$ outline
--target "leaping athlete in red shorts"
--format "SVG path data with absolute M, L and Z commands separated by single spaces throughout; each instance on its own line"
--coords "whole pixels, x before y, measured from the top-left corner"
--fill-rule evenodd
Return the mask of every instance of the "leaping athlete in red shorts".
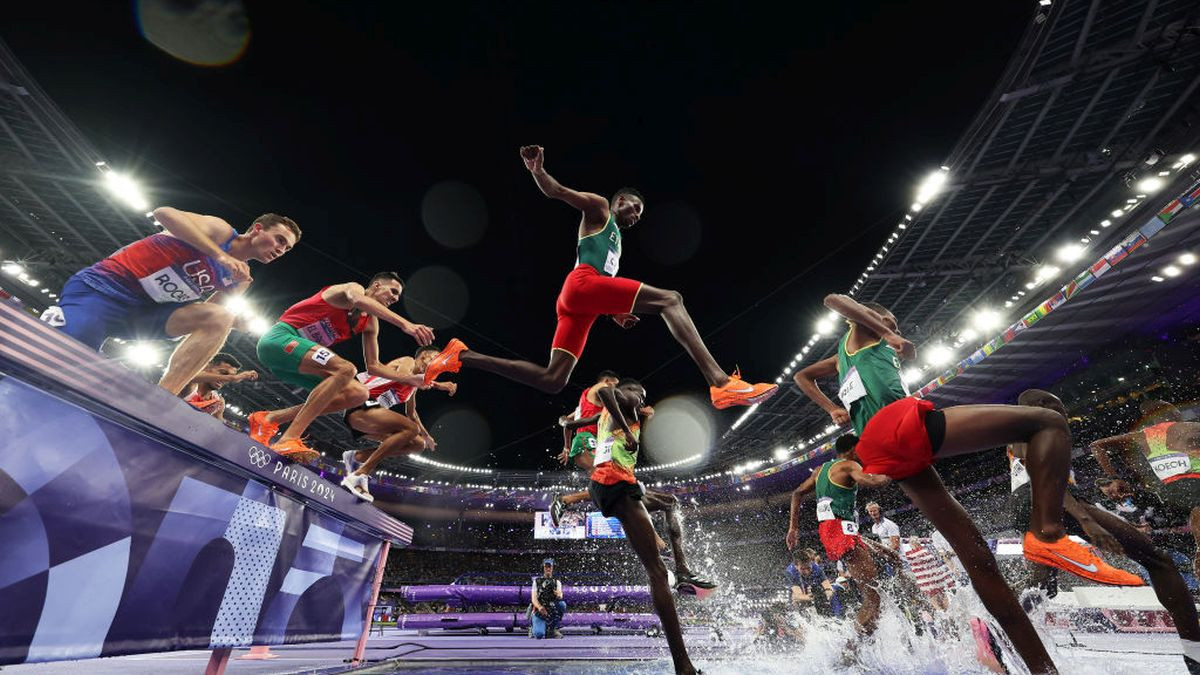
M 544 171 L 542 146 L 524 146 L 520 152 L 537 185 L 546 196 L 566 202 L 583 213 L 578 232 L 576 267 L 567 276 L 557 301 L 557 325 L 548 366 L 523 361 L 497 358 L 471 351 L 459 340 L 453 339 L 426 371 L 425 382 L 432 383 L 442 372 L 458 372 L 463 365 L 489 371 L 549 393 L 562 391 L 581 355 L 591 326 L 598 317 L 608 315 L 622 328 L 630 328 L 638 322 L 637 314 L 659 314 L 674 337 L 684 347 L 708 382 L 713 405 L 718 408 L 759 403 L 768 399 L 779 390 L 776 384 L 749 384 L 742 380 L 736 369 L 731 376 L 719 367 L 699 335 L 678 292 L 656 288 L 631 279 L 616 276 L 622 251 L 622 231 L 636 225 L 644 211 L 644 198 L 633 188 L 621 188 L 610 201 L 599 195 L 566 188 Z

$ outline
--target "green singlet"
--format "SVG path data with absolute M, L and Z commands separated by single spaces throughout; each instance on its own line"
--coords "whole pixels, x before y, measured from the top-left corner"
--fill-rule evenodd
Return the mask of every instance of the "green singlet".
M 602 274 L 608 276 L 616 276 L 622 251 L 622 236 L 614 215 L 610 214 L 608 221 L 602 229 L 596 233 L 579 238 L 577 245 L 577 258 L 576 265 L 587 264 Z
M 594 455 L 597 445 L 596 437 L 591 432 L 577 432 L 572 440 L 569 455 L 570 459 L 582 453 L 586 452 Z
M 849 460 L 841 459 L 835 459 L 819 466 L 815 488 L 815 494 L 817 498 L 817 519 L 821 521 L 826 520 L 839 519 L 857 522 L 856 507 L 857 483 L 851 489 L 832 482 L 829 477 L 833 466 L 840 462 Z
M 882 408 L 910 394 L 902 379 L 899 358 L 893 349 L 882 340 L 870 344 L 852 353 L 847 348 L 848 339 L 853 334 L 853 327 L 838 344 L 837 365 L 839 380 L 839 398 L 850 413 L 851 421 L 856 433 L 861 435 L 868 421 Z

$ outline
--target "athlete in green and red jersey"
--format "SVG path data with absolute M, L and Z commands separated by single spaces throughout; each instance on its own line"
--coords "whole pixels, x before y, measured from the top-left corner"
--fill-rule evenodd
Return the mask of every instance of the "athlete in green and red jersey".
M 855 438 L 848 434 L 838 439 L 835 445 L 836 457 L 820 466 L 792 493 L 789 528 L 786 541 L 789 549 L 794 549 L 798 543 L 799 531 L 799 506 L 809 493 L 815 493 L 817 500 L 816 512 L 819 536 L 831 562 L 845 559 L 852 578 L 856 580 L 862 593 L 862 604 L 856 617 L 857 627 L 861 634 L 874 633 L 879 612 L 880 598 L 875 587 L 878 576 L 878 569 L 866 543 L 859 535 L 856 505 L 857 490 L 860 484 L 869 487 L 881 486 L 890 482 L 886 477 L 864 473 L 854 453 Z
M 900 374 L 900 359 L 915 358 L 915 346 L 899 334 L 896 318 L 887 309 L 875 303 L 860 303 L 846 295 L 829 295 L 824 304 L 847 319 L 851 327 L 838 346 L 838 354 L 808 366 L 795 374 L 795 383 L 839 425 L 853 422 L 858 438 L 855 450 L 867 474 L 882 474 L 898 482 L 902 490 L 942 534 L 963 563 L 982 602 L 1011 636 L 1014 646 L 1032 672 L 1055 672 L 1055 667 L 1029 619 L 1000 574 L 995 559 L 969 515 L 943 485 L 933 465 L 936 458 L 970 453 L 1025 442 L 1033 493 L 1032 518 L 1024 539 L 1025 558 L 1104 583 L 1121 583 L 1126 577 L 1085 547 L 1066 538 L 1063 526 L 1063 503 L 1070 463 L 1071 437 L 1065 418 L 1049 410 L 1022 406 L 986 405 L 958 406 L 936 411 L 930 402 L 908 396 Z M 838 376 L 841 407 L 830 400 L 816 384 L 816 378 Z
M 304 404 L 274 411 L 257 411 L 248 416 L 249 436 L 267 446 L 283 423 L 292 422 L 279 441 L 269 446 L 278 453 L 303 462 L 314 460 L 319 454 L 304 444 L 300 437 L 317 416 L 359 406 L 368 399 L 369 390 L 356 380 L 357 369 L 353 363 L 335 354 L 329 347 L 361 334 L 366 371 L 370 374 L 425 387 L 423 377 L 397 371 L 380 361 L 378 339 L 380 319 L 397 326 L 423 346 L 431 343 L 434 332 L 427 326 L 414 324 L 387 308 L 399 300 L 404 285 L 395 272 L 380 272 L 373 277 L 366 288 L 353 282 L 328 286 L 286 310 L 277 323 L 260 338 L 256 348 L 259 360 L 277 377 L 286 382 L 311 390 Z
M 489 371 L 549 393 L 558 393 L 566 384 L 583 351 L 589 331 L 597 318 L 608 314 L 622 328 L 630 328 L 638 322 L 637 314 L 659 314 L 672 334 L 693 359 L 708 382 L 713 405 L 718 408 L 759 403 L 773 396 L 779 388 L 774 384 L 747 384 L 736 370 L 731 376 L 719 367 L 696 330 L 678 292 L 657 288 L 617 275 L 622 251 L 622 232 L 639 222 L 645 205 L 641 194 L 631 188 L 621 188 L 610 201 L 599 195 L 565 188 L 543 169 L 543 149 L 539 146 L 524 146 L 520 152 L 539 189 L 548 197 L 566 202 L 583 213 L 578 229 L 576 266 L 566 277 L 557 301 L 557 323 L 549 363 L 545 367 L 531 362 L 496 358 L 471 351 L 459 339 L 452 340 L 426 372 L 426 383 L 432 383 L 442 372 L 457 372 L 463 365 Z

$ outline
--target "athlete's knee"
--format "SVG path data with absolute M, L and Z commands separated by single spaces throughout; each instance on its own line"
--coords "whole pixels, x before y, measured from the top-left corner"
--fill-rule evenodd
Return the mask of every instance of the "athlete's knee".
M 1067 435 L 1070 434 L 1068 422 L 1062 415 L 1054 411 L 1042 408 L 1037 408 L 1029 407 L 1029 413 L 1037 431 L 1051 431 L 1060 432 Z
M 353 381 L 357 372 L 356 367 L 350 362 L 344 359 L 338 358 L 328 364 L 332 376 Z M 358 385 L 361 390 L 366 391 L 365 387 Z M 348 391 L 351 385 L 347 385 Z
M 228 333 L 232 328 L 236 318 L 232 312 L 222 305 L 210 303 L 199 303 L 189 306 L 188 323 L 194 326 L 193 332 Z
M 569 378 L 569 373 L 560 373 L 556 371 L 547 371 L 539 380 L 537 384 L 537 388 L 545 393 L 552 394 L 559 394 L 565 387 Z
M 666 290 L 662 292 L 661 306 L 663 310 L 671 309 L 681 307 L 683 306 L 683 297 L 680 292 L 672 290 Z
M 369 399 L 369 390 L 363 385 L 356 381 L 352 381 L 344 390 L 347 401 L 350 407 L 360 406 Z

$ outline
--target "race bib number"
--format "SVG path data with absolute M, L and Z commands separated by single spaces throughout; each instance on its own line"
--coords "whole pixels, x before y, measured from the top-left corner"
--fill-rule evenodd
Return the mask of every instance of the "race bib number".
M 389 409 L 399 404 L 400 402 L 399 398 L 394 390 L 387 390 L 376 398 L 376 402 L 383 408 Z
M 618 251 L 609 250 L 607 256 L 604 266 L 604 271 L 607 275 L 614 276 L 616 275 L 619 268 L 620 252 Z
M 337 336 L 331 323 L 326 319 L 298 328 L 299 333 L 307 339 L 318 344 L 328 346 L 335 343 Z
M 321 348 L 314 351 L 311 357 L 317 364 L 325 365 L 336 355 L 330 349 Z
M 1156 457 L 1150 460 L 1151 467 L 1160 481 L 1165 481 L 1170 478 L 1188 472 L 1191 463 L 1189 455 L 1185 453 L 1172 453 Z
M 1015 491 L 1031 481 L 1023 461 L 1018 459 L 1011 460 L 1010 475 L 1011 491 Z
M 823 497 L 818 499 L 816 507 L 816 514 L 818 522 L 836 519 L 832 509 L 832 498 L 828 497 Z
M 594 466 L 612 460 L 612 449 L 616 439 L 611 435 L 597 445 L 593 462 Z
M 847 535 L 857 535 L 859 532 L 859 528 L 857 523 L 852 521 L 843 520 L 841 521 L 843 533 Z
M 595 451 L 597 447 L 597 440 L 593 437 L 588 437 L 584 439 L 584 444 L 589 451 Z M 611 455 L 611 449 L 610 452 Z
M 838 395 L 844 406 L 848 411 L 851 407 L 852 403 L 866 396 L 867 392 L 860 376 L 857 372 L 856 367 L 852 367 L 844 379 L 839 389 Z
M 185 303 L 200 300 L 200 295 L 195 292 L 191 284 L 172 267 L 166 267 L 143 277 L 139 278 L 139 283 L 147 295 L 156 303 Z

